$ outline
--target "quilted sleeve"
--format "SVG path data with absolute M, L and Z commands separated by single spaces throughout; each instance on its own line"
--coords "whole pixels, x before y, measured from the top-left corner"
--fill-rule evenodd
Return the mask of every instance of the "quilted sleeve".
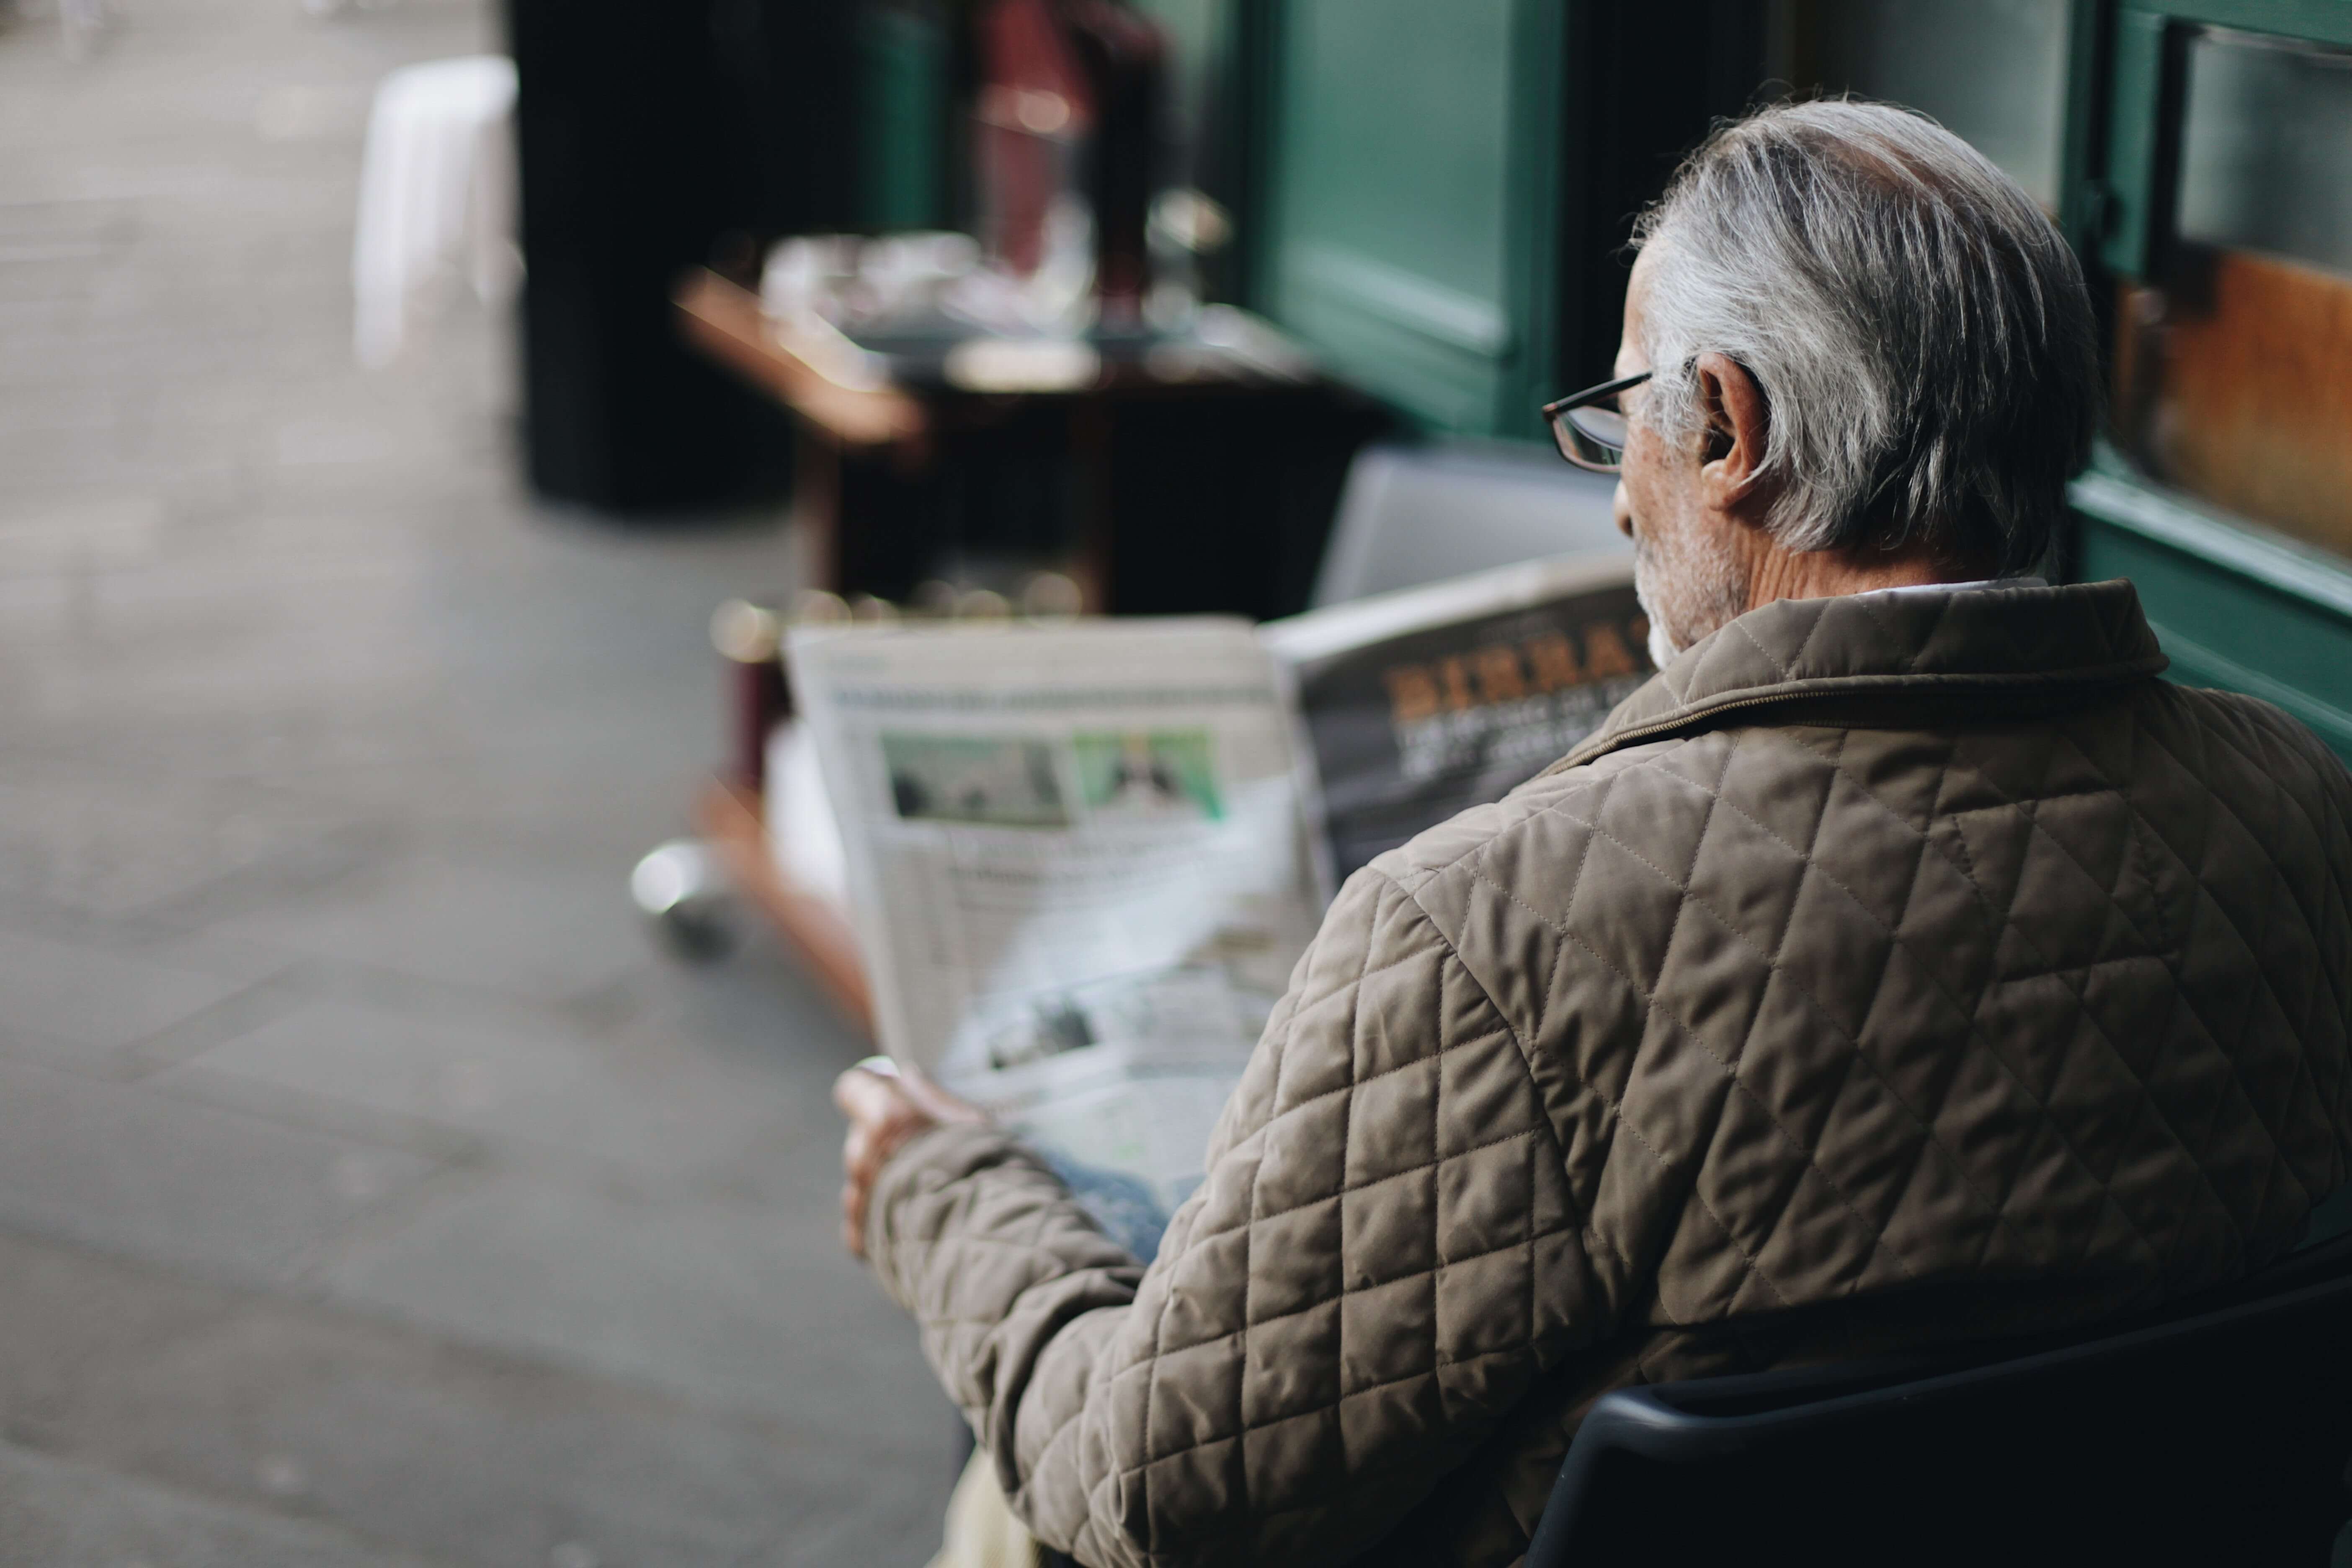
M 872 1212 L 870 1250 L 892 1295 L 919 1318 L 928 1352 L 993 1458 L 1010 1500 L 1041 1540 L 1096 1566 L 1339 1562 L 1386 1534 L 1540 1376 L 1596 1329 L 1601 1308 L 1555 1135 L 1515 1035 L 1418 904 L 1377 869 L 1352 878 L 1301 963 L 1213 1139 L 1206 1181 L 1176 1215 L 1149 1271 L 1117 1255 L 1041 1168 L 1000 1135 L 966 1129 L 932 1132 L 890 1163 Z

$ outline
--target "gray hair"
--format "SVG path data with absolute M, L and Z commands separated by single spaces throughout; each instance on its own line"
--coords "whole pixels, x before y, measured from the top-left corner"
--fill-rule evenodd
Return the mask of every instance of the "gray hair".
M 1889 105 L 1841 100 L 1778 105 L 1719 128 L 1681 167 L 1664 197 L 1640 219 L 1635 242 L 1651 252 L 1642 343 L 1655 373 L 1640 417 L 1663 436 L 1687 443 L 1701 423 L 1692 361 L 1717 351 L 1744 365 L 1763 389 L 1771 414 L 1763 471 L 1779 483 L 1767 526 L 1791 551 L 1923 544 L 1949 558 L 1992 561 L 2005 574 L 2042 560 L 2063 511 L 2065 481 L 2087 460 L 2100 398 L 2095 327 L 2081 267 L 2064 240 L 2021 186 L 1962 141 L 1925 117 Z

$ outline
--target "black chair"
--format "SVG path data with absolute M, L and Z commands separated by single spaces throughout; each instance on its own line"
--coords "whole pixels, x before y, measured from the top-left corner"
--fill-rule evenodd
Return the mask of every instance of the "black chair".
M 2346 1464 L 2352 1452 L 2352 1240 L 2301 1252 L 2234 1290 L 2119 1333 L 1965 1364 L 1911 1362 L 1802 1369 L 1619 1391 L 1599 1400 L 1578 1431 L 1526 1561 L 1528 1567 L 1789 1562 L 1816 1565 L 2016 1564 L 2326 1568 L 2352 1510 Z

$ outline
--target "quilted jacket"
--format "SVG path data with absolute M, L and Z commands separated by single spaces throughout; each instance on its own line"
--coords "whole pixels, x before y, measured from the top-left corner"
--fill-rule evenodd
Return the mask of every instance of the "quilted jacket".
M 2129 584 L 1906 591 L 1766 605 L 1678 658 L 1578 751 L 1520 789 L 1386 854 L 1349 881 L 1298 968 L 1213 1138 L 1206 1174 L 1147 1269 L 1095 1232 L 1051 1176 L 1003 1134 L 970 1127 L 926 1132 L 886 1167 L 870 1215 L 870 1252 L 1036 1536 L 1090 1564 L 1507 1563 L 1521 1556 L 1578 1415 L 1609 1386 L 2096 1319 L 2234 1278 L 2295 1243 L 2314 1204 L 2347 1180 L 2352 969 L 2352 780 L 2304 728 L 2259 700 L 2173 686 Z

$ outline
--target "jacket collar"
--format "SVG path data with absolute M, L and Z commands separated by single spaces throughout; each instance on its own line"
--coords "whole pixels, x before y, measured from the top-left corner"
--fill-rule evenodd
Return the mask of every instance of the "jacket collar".
M 2131 582 L 2116 581 L 2064 586 L 1962 586 L 1778 601 L 1745 614 L 1683 653 L 1614 710 L 1605 724 L 1554 766 L 1573 767 L 1612 750 L 1701 725 L 1723 712 L 1825 698 L 1878 697 L 1906 691 L 1956 694 L 2109 685 L 2153 678 L 2168 663 L 2146 621 Z

